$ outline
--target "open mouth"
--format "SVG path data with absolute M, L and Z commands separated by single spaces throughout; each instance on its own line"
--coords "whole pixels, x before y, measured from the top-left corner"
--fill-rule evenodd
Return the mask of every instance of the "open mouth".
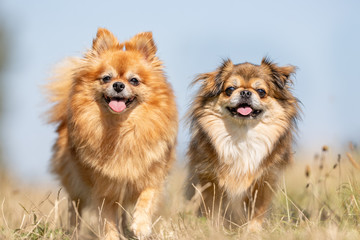
M 252 117 L 253 118 L 257 117 L 262 111 L 263 110 L 259 110 L 252 108 L 252 106 L 248 104 L 244 103 L 245 104 L 241 104 L 234 108 L 227 107 L 227 108 L 232 115 L 234 116 L 248 118 Z
M 111 97 L 104 95 L 103 96 L 103 97 L 106 103 L 107 103 L 111 110 L 117 113 L 121 113 L 122 112 L 126 109 L 129 108 L 136 98 L 135 96 L 130 98 Z

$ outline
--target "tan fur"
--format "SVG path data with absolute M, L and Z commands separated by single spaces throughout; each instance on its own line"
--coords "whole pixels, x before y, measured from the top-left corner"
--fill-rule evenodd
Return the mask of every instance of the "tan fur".
M 291 66 L 279 67 L 267 59 L 263 59 L 261 65 L 246 63 L 235 65 L 229 60 L 225 61 L 216 71 L 199 75 L 195 80 L 193 84 L 200 83 L 200 88 L 189 112 L 189 118 L 191 126 L 191 140 L 188 152 L 190 175 L 187 196 L 191 197 L 195 194 L 192 184 L 202 186 L 212 183 L 203 193 L 204 203 L 199 210 L 202 215 L 214 217 L 213 221 L 221 218 L 219 224 L 223 223 L 228 226 L 233 224 L 241 225 L 250 220 L 249 228 L 254 229 L 261 225 L 262 220 L 270 202 L 272 193 L 267 184 L 274 185 L 280 172 L 291 160 L 291 146 L 299 110 L 298 101 L 291 93 L 289 86 L 291 82 L 289 78 L 296 68 Z M 250 91 L 253 109 L 260 109 L 261 113 L 254 118 L 234 116 L 228 109 L 239 101 L 241 92 L 245 90 Z M 229 87 L 235 87 L 233 93 L 229 97 L 225 90 Z M 266 90 L 266 95 L 262 98 L 257 92 L 260 88 Z M 241 105 L 237 105 L 236 110 Z
M 157 200 L 162 189 L 162 185 L 175 158 L 175 149 L 177 130 L 177 111 L 172 89 L 165 78 L 161 61 L 155 56 L 156 50 L 151 33 L 141 33 L 125 43 L 120 43 L 107 29 L 99 29 L 92 48 L 87 52 L 83 58 L 74 58 L 67 60 L 59 70 L 53 83 L 49 84 L 50 100 L 55 104 L 49 112 L 49 121 L 58 124 L 57 132 L 58 137 L 53 150 L 52 166 L 53 172 L 57 174 L 73 201 L 79 201 L 79 212 L 88 204 L 98 207 L 104 203 L 102 215 L 106 223 L 104 236 L 108 239 L 119 238 L 117 227 L 124 220 L 116 213 L 121 210 L 119 204 L 126 208 L 130 205 L 135 205 L 131 229 L 137 237 L 149 236 L 151 229 L 151 217 L 156 208 Z M 117 81 L 121 81 L 125 84 L 126 88 L 136 99 L 129 108 L 118 114 L 111 112 L 102 95 Z M 135 76 L 140 79 L 140 85 L 136 86 L 131 85 L 128 80 Z M 109 74 L 113 77 L 109 83 L 102 82 L 103 75 Z

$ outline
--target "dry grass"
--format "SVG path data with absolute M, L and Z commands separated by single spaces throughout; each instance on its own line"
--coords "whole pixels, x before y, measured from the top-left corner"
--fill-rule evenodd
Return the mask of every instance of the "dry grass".
M 320 153 L 315 155 L 314 159 L 307 161 L 303 160 L 296 163 L 285 173 L 278 186 L 273 189 L 276 192 L 271 209 L 264 224 L 264 230 L 256 233 L 248 232 L 246 226 L 236 229 L 228 230 L 216 224 L 212 219 L 199 218 L 194 215 L 195 203 L 186 201 L 182 195 L 182 189 L 185 178 L 185 168 L 177 167 L 169 178 L 166 193 L 159 213 L 161 217 L 155 219 L 153 226 L 153 239 L 278 239 L 286 237 L 287 240 L 294 239 L 360 239 L 360 151 L 350 144 L 349 150 L 340 156 L 332 152 L 329 147 L 324 146 Z M 101 209 L 92 214 L 88 213 L 79 221 L 82 225 L 80 232 L 74 231 L 69 231 L 67 210 L 68 202 L 65 193 L 55 188 L 48 190 L 38 187 L 20 186 L 2 173 L 0 178 L 0 239 L 96 239 L 101 233 L 98 215 L 101 214 Z

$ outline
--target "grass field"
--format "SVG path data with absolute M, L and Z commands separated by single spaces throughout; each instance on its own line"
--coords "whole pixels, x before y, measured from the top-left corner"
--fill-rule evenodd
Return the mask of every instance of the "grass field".
M 158 218 L 154 219 L 153 230 L 153 239 L 282 239 L 360 239 L 360 150 L 350 144 L 349 149 L 340 154 L 335 153 L 325 145 L 313 159 L 298 159 L 286 172 L 274 189 L 276 193 L 262 232 L 248 232 L 245 226 L 230 230 L 217 225 L 210 219 L 196 217 L 194 213 L 195 204 L 187 202 L 182 196 L 182 188 L 186 173 L 183 167 L 176 167 L 169 178 Z M 98 217 L 100 211 L 95 210 L 89 211 L 79 220 L 82 225 L 80 231 L 68 231 L 68 218 L 67 211 L 68 201 L 64 192 L 61 188 L 52 188 L 40 186 L 27 186 L 18 182 L 2 172 L 0 176 L 0 239 L 95 239 L 99 236 L 101 231 Z

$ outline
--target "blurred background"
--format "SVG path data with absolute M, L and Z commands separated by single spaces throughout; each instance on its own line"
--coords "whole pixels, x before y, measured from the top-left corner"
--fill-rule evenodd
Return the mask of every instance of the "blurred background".
M 48 107 L 40 87 L 45 84 L 55 64 L 67 56 L 80 56 L 90 46 L 99 26 L 107 28 L 123 41 L 142 31 L 152 31 L 158 47 L 158 55 L 165 63 L 167 75 L 176 93 L 180 116 L 184 116 L 194 90 L 187 87 L 196 74 L 214 70 L 224 58 L 230 57 L 234 63 L 249 62 L 259 64 L 263 56 L 268 56 L 280 65 L 292 64 L 298 67 L 294 83 L 294 93 L 303 103 L 303 119 L 299 124 L 299 133 L 295 149 L 297 156 L 310 157 L 324 145 L 328 145 L 335 151 L 341 151 L 349 142 L 360 143 L 360 117 L 359 100 L 360 78 L 359 70 L 360 42 L 360 1 L 268 1 L 264 0 L 252 1 L 179 1 L 175 3 L 171 1 L 101 1 L 77 0 L 49 1 L 43 0 L 35 1 L 1 0 L 0 5 L 0 47 L 1 155 L 0 168 L 27 182 L 45 181 L 50 183 L 55 180 L 48 171 L 51 148 L 55 140 L 55 126 L 48 126 L 43 116 Z M 189 139 L 187 129 L 182 120 L 178 143 L 179 161 L 183 161 Z

